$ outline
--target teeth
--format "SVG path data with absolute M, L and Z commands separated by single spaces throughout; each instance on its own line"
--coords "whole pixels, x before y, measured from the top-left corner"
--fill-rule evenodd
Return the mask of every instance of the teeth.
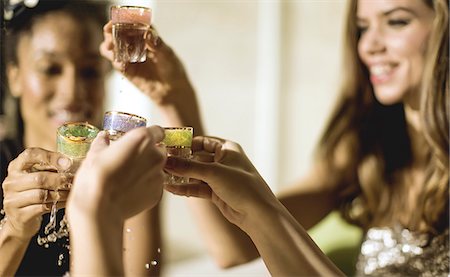
M 54 118 L 55 118 L 59 121 L 65 122 L 74 121 L 82 121 L 86 118 L 84 113 L 72 113 L 68 111 L 59 111 L 54 114 Z
M 388 65 L 375 65 L 370 67 L 370 71 L 372 75 L 381 75 L 388 74 L 392 67 Z

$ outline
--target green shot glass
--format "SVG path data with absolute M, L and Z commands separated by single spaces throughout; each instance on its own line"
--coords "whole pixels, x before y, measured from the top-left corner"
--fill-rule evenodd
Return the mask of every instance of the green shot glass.
M 162 143 L 165 145 L 168 157 L 172 156 L 184 158 L 189 159 L 192 157 L 192 152 L 191 148 L 193 135 L 193 127 L 167 127 L 169 128 L 164 128 L 165 132 L 165 138 Z M 189 178 L 185 177 L 181 177 L 170 174 L 166 174 L 165 183 L 173 185 L 176 184 L 184 184 L 189 182 Z

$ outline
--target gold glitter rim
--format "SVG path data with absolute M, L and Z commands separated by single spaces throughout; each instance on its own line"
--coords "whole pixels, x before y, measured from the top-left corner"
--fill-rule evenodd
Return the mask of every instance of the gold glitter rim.
M 152 12 L 152 8 L 150 7 L 139 6 L 123 5 L 114 5 L 110 7 L 110 11 L 112 11 L 112 9 L 119 9 L 123 8 L 130 9 L 142 9 L 147 10 L 151 12 Z
M 163 127 L 164 130 L 176 130 L 185 131 L 189 131 L 193 132 L 193 127 Z
M 109 115 L 121 115 L 132 116 L 130 117 L 139 119 L 144 122 L 147 123 L 147 119 L 138 115 L 137 115 L 130 113 L 118 111 L 107 111 L 104 116 Z
M 68 128 L 71 126 L 84 126 L 91 130 L 97 131 L 97 135 L 101 130 L 100 129 L 93 125 L 87 122 L 67 122 L 62 125 L 58 127 L 56 132 L 57 136 L 63 138 L 63 139 L 71 142 L 78 143 L 92 142 L 95 138 L 96 137 L 91 138 L 87 138 L 83 140 L 79 141 L 76 141 L 72 140 L 64 135 L 65 134 L 60 133 L 60 129 L 63 127 L 67 127 Z

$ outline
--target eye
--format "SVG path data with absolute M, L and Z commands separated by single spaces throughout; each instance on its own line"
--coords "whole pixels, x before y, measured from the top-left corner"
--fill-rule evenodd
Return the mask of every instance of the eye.
M 87 67 L 81 68 L 80 73 L 81 77 L 87 79 L 96 79 L 100 77 L 101 77 L 101 69 L 100 71 L 99 67 L 93 66 L 89 66 Z
M 41 67 L 39 70 L 42 74 L 48 76 L 52 76 L 61 74 L 62 70 L 61 66 L 55 64 L 53 65 L 49 65 Z
M 367 31 L 368 27 L 369 26 L 363 25 L 357 25 L 357 32 L 359 38 L 361 36 Z
M 410 22 L 410 20 L 408 19 L 389 19 L 388 21 L 388 25 L 396 28 L 400 28 L 409 24 Z

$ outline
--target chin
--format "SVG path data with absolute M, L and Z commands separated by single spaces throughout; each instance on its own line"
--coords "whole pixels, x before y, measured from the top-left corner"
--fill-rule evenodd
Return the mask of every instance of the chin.
M 397 92 L 381 90 L 376 90 L 376 88 L 374 94 L 376 99 L 383 105 L 387 106 L 397 104 L 403 101 L 403 95 Z

